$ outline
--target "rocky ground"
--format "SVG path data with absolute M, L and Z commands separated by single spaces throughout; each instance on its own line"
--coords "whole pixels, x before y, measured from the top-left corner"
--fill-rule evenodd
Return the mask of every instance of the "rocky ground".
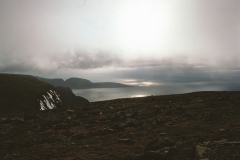
M 197 92 L 195 93 L 161 96 L 153 96 L 142 98 L 121 99 L 91 103 L 91 106 L 73 107 L 35 112 L 0 113 L 0 159 L 20 159 L 24 160 L 41 159 L 92 160 L 175 160 L 179 159 L 186 160 L 199 160 L 240 160 L 240 92 Z

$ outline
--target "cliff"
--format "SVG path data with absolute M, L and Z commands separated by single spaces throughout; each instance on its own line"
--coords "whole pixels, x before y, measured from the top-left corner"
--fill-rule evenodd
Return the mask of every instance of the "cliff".
M 63 102 L 64 107 L 65 106 L 81 105 L 88 105 L 89 103 L 89 101 L 88 100 L 84 98 L 79 96 L 75 96 L 75 95 L 70 88 L 66 87 L 64 87 L 59 86 L 55 88 L 57 89 L 56 90 L 60 95 L 61 98 Z

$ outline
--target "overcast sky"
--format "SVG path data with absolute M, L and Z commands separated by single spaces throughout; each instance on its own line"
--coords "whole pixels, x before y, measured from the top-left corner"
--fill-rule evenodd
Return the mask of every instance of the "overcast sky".
M 211 79 L 213 76 L 226 81 L 226 77 L 235 79 L 240 77 L 240 4 L 240 0 L 113 0 L 48 0 L 44 1 L 36 0 L 0 0 L 0 72 L 30 74 L 52 78 L 56 77 L 61 78 L 78 77 L 87 78 L 93 81 L 108 81 L 131 82 L 137 81 L 145 82 L 180 81 L 202 81 Z

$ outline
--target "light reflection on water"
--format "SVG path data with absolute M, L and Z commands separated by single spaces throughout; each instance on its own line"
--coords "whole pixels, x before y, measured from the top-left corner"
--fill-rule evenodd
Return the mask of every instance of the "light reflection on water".
M 145 97 L 149 95 L 134 95 L 132 97 L 134 98 L 137 97 L 135 98 L 140 97 Z
M 134 87 L 118 88 L 102 88 L 82 89 L 73 89 L 73 93 L 76 95 L 81 96 L 87 99 L 91 102 L 98 101 L 108 100 L 112 99 L 125 98 L 142 97 L 154 95 L 160 95 L 175 94 L 192 92 L 199 91 L 220 91 L 229 90 L 226 85 L 219 83 L 176 83 L 167 85 L 151 86 L 138 86 Z

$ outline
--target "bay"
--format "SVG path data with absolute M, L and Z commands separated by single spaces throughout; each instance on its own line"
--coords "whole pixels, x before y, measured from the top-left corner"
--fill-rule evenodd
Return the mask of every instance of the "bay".
M 226 85 L 224 88 L 224 85 L 217 83 L 173 83 L 169 84 L 154 86 L 140 86 L 121 88 L 101 88 L 81 89 L 72 89 L 72 90 L 75 95 L 83 97 L 87 99 L 91 102 L 108 100 L 122 98 L 126 98 L 141 97 L 155 95 L 161 95 L 176 94 L 192 92 L 199 91 L 220 91 L 227 90 Z

